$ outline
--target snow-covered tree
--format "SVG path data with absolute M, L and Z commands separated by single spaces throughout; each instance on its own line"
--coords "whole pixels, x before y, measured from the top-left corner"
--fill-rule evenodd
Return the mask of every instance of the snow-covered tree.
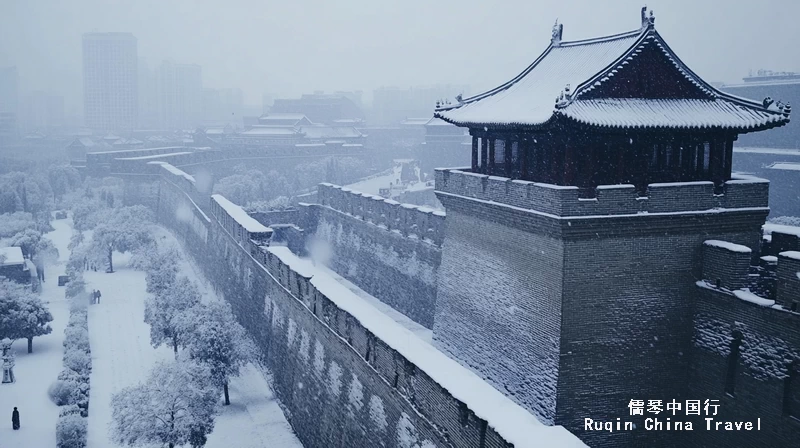
M 72 209 L 73 215 L 73 220 L 74 228 L 79 231 L 91 230 L 99 224 L 101 215 L 105 208 L 103 203 L 98 200 L 91 198 L 78 201 Z
M 260 185 L 247 174 L 233 174 L 233 175 L 222 178 L 216 182 L 213 188 L 213 192 L 224 196 L 231 201 L 237 204 L 246 204 L 252 201 L 259 199 L 260 193 Z
M 217 387 L 223 389 L 226 406 L 230 404 L 228 388 L 228 382 L 230 377 L 239 375 L 240 368 L 247 364 L 252 357 L 254 350 L 243 327 L 236 322 L 230 307 L 226 302 L 214 302 L 206 304 L 199 304 L 188 311 L 181 316 L 179 326 L 183 335 L 183 344 L 189 357 L 194 360 L 208 366 L 212 380 Z
M 207 369 L 202 365 L 190 362 L 163 362 L 156 365 L 145 383 L 124 389 L 112 397 L 112 438 L 117 444 L 131 446 L 153 445 L 175 447 L 202 440 L 213 431 L 214 423 L 214 415 L 217 409 L 217 394 L 210 379 Z
M 181 255 L 175 250 L 171 248 L 157 252 L 149 260 L 149 264 L 146 269 L 146 292 L 156 295 L 160 294 L 176 281 L 178 270 L 178 263 Z
M 33 259 L 40 255 L 44 257 L 58 258 L 58 251 L 53 244 L 48 238 L 44 238 L 41 232 L 32 228 L 28 228 L 10 238 L 9 242 L 11 246 L 20 247 L 24 255 L 31 259 Z
M 150 325 L 151 344 L 155 347 L 165 344 L 172 347 L 177 357 L 178 347 L 184 345 L 181 322 L 181 315 L 200 303 L 200 294 L 196 286 L 188 278 L 180 277 L 161 293 L 153 295 L 145 301 L 144 321 Z
M 19 211 L 12 213 L 6 213 L 0 214 L 0 238 L 6 238 L 11 237 L 29 228 L 32 228 L 36 225 L 32 214 Z M 3 211 L 2 206 L 0 206 L 0 213 Z
M 102 214 L 102 222 L 95 227 L 92 238 L 91 247 L 92 252 L 106 254 L 109 272 L 113 272 L 113 252 L 128 252 L 147 245 L 153 244 L 153 239 L 149 228 L 152 221 L 152 213 L 144 206 L 137 205 L 112 209 Z
M 28 354 L 33 352 L 33 337 L 48 334 L 53 330 L 48 323 L 53 322 L 53 317 L 42 300 L 25 286 L 0 277 L 0 339 L 8 338 L 14 340 L 23 338 L 28 340 Z

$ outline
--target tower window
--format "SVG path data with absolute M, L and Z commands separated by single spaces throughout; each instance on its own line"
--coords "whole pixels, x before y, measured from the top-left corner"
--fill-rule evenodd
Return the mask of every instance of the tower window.
M 728 362 L 725 385 L 725 393 L 731 396 L 734 396 L 737 367 L 739 361 L 742 338 L 742 333 L 737 330 L 733 332 L 733 339 L 730 344 L 730 352 L 728 356 Z

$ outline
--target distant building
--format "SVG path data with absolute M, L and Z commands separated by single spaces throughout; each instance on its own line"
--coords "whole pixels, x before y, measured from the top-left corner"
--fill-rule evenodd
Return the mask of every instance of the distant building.
M 259 125 L 266 126 L 292 127 L 309 126 L 313 124 L 311 120 L 305 115 L 301 113 L 269 113 L 271 114 L 266 114 L 259 117 Z
M 159 105 L 157 81 L 157 76 L 155 72 L 148 67 L 144 58 L 140 58 L 138 65 L 138 129 L 161 129 L 161 124 L 159 121 Z
M 355 92 L 336 92 L 332 94 L 327 94 L 320 92 L 302 95 L 300 99 L 275 99 L 269 113 L 293 113 L 304 114 L 315 123 L 332 124 L 337 120 L 352 119 L 364 119 L 364 114 L 361 105 L 361 91 Z
M 766 70 L 761 70 L 744 78 L 742 84 L 723 85 L 720 90 L 739 96 L 753 99 L 762 102 L 769 96 L 775 103 L 800 104 L 800 73 L 786 72 L 774 72 Z M 782 128 L 766 133 L 749 133 L 740 136 L 736 146 L 784 148 L 800 149 L 800 122 L 792 121 Z
M 174 63 L 170 61 L 163 61 L 158 70 L 157 78 L 158 94 L 158 114 L 161 128 L 170 130 L 181 129 L 192 129 L 201 124 L 203 96 L 202 77 L 202 70 L 199 65 Z
M 18 73 L 16 67 L 4 67 L 0 69 L 0 145 L 8 143 L 16 139 L 17 135 L 18 92 Z
M 469 92 L 469 86 L 461 85 L 438 85 L 436 86 L 405 88 L 391 87 L 381 87 L 373 92 L 373 101 L 371 114 L 368 121 L 373 125 L 392 125 L 413 117 L 425 117 L 429 116 L 437 101 L 449 98 L 451 99 L 460 94 L 465 95 Z
M 243 93 L 241 89 L 235 88 L 214 89 L 210 88 L 203 89 L 202 110 L 203 125 L 208 126 L 223 126 L 229 124 L 238 127 L 243 126 L 243 116 L 245 111 L 245 107 L 243 103 Z
M 83 75 L 84 97 L 84 117 L 86 126 L 95 130 L 130 130 L 135 128 L 138 120 L 138 71 L 137 40 L 131 33 L 88 33 L 83 35 Z
M 64 97 L 51 92 L 43 91 L 34 91 L 29 94 L 24 96 L 19 106 L 20 111 L 19 116 L 19 126 L 22 131 L 27 133 L 37 130 L 51 131 L 64 125 Z

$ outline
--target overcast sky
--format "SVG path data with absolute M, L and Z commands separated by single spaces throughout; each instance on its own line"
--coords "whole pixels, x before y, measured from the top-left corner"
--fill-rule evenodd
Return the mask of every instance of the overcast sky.
M 244 91 L 247 104 L 260 104 L 264 91 L 279 98 L 317 90 L 370 90 L 385 85 L 407 86 L 446 83 L 472 85 L 472 93 L 495 86 L 515 76 L 547 46 L 555 18 L 564 24 L 564 40 L 572 40 L 638 29 L 641 0 L 580 1 L 576 0 L 280 0 L 0 0 L 0 66 L 17 65 L 22 90 L 51 89 L 64 94 L 69 110 L 81 107 L 81 34 L 90 31 L 132 32 L 138 39 L 138 53 L 152 66 L 165 59 L 202 65 L 205 87 L 239 87 Z M 695 71 L 709 81 L 737 82 L 751 69 L 800 70 L 799 0 L 663 0 L 647 2 L 655 12 L 657 28 L 680 57 Z

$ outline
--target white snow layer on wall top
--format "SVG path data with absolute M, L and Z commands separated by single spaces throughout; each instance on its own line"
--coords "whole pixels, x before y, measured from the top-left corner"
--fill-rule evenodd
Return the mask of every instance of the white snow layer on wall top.
M 22 264 L 25 262 L 23 254 L 20 247 L 2 247 L 0 250 L 0 266 L 6 266 Z
M 791 226 L 787 225 L 771 224 L 763 224 L 762 228 L 765 234 L 770 235 L 774 232 L 776 232 L 790 235 L 794 235 L 800 237 L 800 227 Z
M 561 426 L 545 426 L 533 415 L 512 401 L 469 370 L 459 364 L 365 301 L 321 270 L 317 269 L 310 260 L 299 258 L 287 248 L 271 246 L 268 250 L 300 275 L 311 278 L 311 283 L 323 294 L 343 310 L 355 317 L 364 327 L 423 371 L 451 394 L 455 398 L 466 404 L 478 417 L 485 420 L 500 435 L 517 448 L 552 447 L 586 447 L 584 443 Z
M 251 217 L 239 206 L 229 201 L 223 196 L 215 193 L 212 197 L 228 214 L 249 232 L 257 233 L 262 232 L 270 232 L 272 229 L 265 226 Z
M 750 302 L 762 306 L 771 306 L 775 304 L 775 301 L 757 296 L 757 295 L 749 291 L 745 290 L 736 290 L 732 292 L 736 297 L 742 300 Z
M 786 251 L 779 253 L 779 255 L 785 257 L 800 261 L 800 251 Z
M 166 162 L 162 162 L 149 162 L 149 164 L 156 164 L 160 165 L 165 169 L 171 173 L 175 175 L 183 177 L 193 183 L 196 182 L 194 177 L 170 164 Z
M 729 242 L 718 240 L 706 240 L 704 243 L 705 245 L 715 247 L 726 249 L 733 252 L 744 253 L 752 253 L 751 249 L 745 246 Z

